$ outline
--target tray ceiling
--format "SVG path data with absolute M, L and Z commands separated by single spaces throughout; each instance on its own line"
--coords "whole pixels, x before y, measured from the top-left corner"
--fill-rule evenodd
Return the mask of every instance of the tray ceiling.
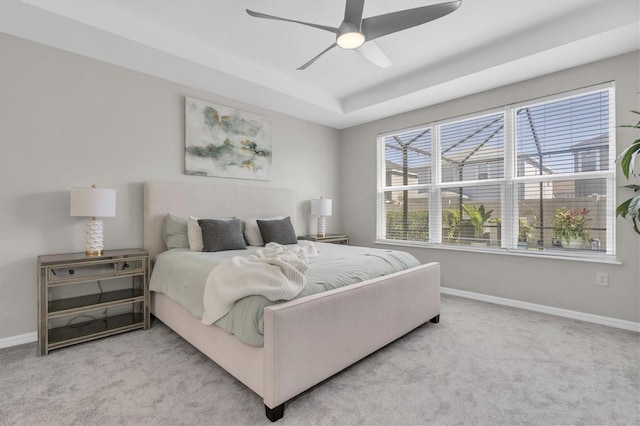
M 394 64 L 386 69 L 378 68 L 353 52 L 335 48 L 303 72 L 295 69 L 335 41 L 331 33 L 291 23 L 252 18 L 245 12 L 247 8 L 269 14 L 336 27 L 343 20 L 344 0 L 181 0 L 0 0 L 0 31 L 132 69 L 336 128 L 344 128 L 636 50 L 640 48 L 640 2 L 632 0 L 464 0 L 458 10 L 438 20 L 375 40 Z M 392 1 L 366 0 L 364 17 L 436 3 L 441 1 L 396 0 Z

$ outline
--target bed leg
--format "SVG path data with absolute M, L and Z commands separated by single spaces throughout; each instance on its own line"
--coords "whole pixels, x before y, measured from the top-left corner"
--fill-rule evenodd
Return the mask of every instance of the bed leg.
M 269 407 L 265 405 L 265 410 L 267 418 L 272 422 L 274 422 L 282 418 L 284 414 L 284 403 L 274 408 L 269 408 Z
M 440 319 L 440 315 L 437 315 L 431 319 L 430 320 L 431 323 L 439 323 Z

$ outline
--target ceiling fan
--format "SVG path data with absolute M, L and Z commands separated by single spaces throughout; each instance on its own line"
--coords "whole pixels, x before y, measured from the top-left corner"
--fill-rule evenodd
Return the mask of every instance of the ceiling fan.
M 344 19 L 338 28 L 274 16 L 245 9 L 249 15 L 255 17 L 296 23 L 331 32 L 336 34 L 336 41 L 316 56 L 296 69 L 304 70 L 324 54 L 336 46 L 350 50 L 354 50 L 371 62 L 383 68 L 390 66 L 391 62 L 384 52 L 373 42 L 374 39 L 423 24 L 446 15 L 456 10 L 461 5 L 462 0 L 454 1 L 404 10 L 366 18 L 362 17 L 365 0 L 346 0 Z

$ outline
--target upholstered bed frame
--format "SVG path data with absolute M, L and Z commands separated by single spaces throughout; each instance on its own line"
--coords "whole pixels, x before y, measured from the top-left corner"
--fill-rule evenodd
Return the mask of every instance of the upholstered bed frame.
M 267 417 L 274 422 L 283 416 L 285 402 L 428 321 L 438 322 L 440 310 L 440 271 L 438 263 L 429 263 L 408 270 L 322 293 L 270 306 L 264 310 L 264 347 L 248 346 L 216 326 L 205 326 L 187 310 L 161 293 L 151 293 L 151 308 L 153 315 L 171 328 L 207 356 L 263 398 Z M 290 215 L 294 226 L 298 205 L 295 191 L 180 183 L 144 182 L 144 245 L 152 258 L 165 250 L 162 233 L 165 216 L 169 213 L 185 217 L 190 215 L 209 218 L 240 217 L 268 217 L 274 215 Z

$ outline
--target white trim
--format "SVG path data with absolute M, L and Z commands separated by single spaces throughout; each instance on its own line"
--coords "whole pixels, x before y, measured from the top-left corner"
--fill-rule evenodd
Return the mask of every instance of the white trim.
M 28 333 L 4 338 L 0 338 L 0 349 L 9 347 L 16 346 L 37 341 L 37 332 Z
M 439 250 L 447 250 L 497 255 L 528 257 L 533 258 L 583 262 L 592 263 L 599 263 L 617 265 L 624 264 L 614 256 L 597 254 L 593 255 L 586 255 L 587 250 L 582 250 L 581 256 L 572 256 L 570 251 L 563 251 L 559 250 L 554 253 L 547 249 L 542 251 L 536 251 L 516 248 L 514 249 L 495 247 L 480 248 L 464 245 L 452 245 L 430 242 L 421 242 L 398 240 L 394 240 L 376 239 L 372 244 L 379 244 L 403 247 L 415 247 Z
M 441 287 L 441 293 L 491 303 L 558 316 L 607 326 L 636 332 L 640 332 L 640 323 L 575 311 L 543 305 L 526 302 L 483 294 L 450 288 L 445 287 Z

